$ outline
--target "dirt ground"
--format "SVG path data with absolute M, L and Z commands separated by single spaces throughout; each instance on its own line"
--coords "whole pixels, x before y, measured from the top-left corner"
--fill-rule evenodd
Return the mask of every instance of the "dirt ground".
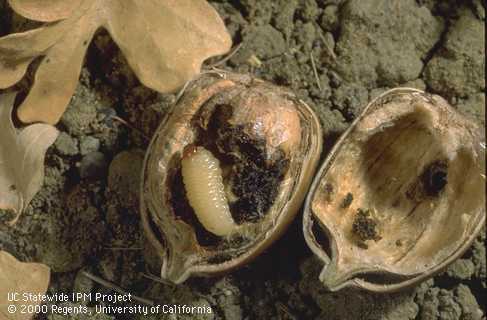
M 0 227 L 0 246 L 23 261 L 38 261 L 49 265 L 53 271 L 49 292 L 111 292 L 109 288 L 84 277 L 84 271 L 116 284 L 138 296 L 164 303 L 212 307 L 213 313 L 201 315 L 158 315 L 150 319 L 299 319 L 466 320 L 485 319 L 486 283 L 485 230 L 463 257 L 455 262 L 442 273 L 410 290 L 393 294 L 378 294 L 349 290 L 332 293 L 325 291 L 318 279 L 321 264 L 305 245 L 301 229 L 301 217 L 297 218 L 284 237 L 251 264 L 226 276 L 209 279 L 192 279 L 178 287 L 157 283 L 141 275 L 146 271 L 143 234 L 139 225 L 138 204 L 139 174 L 145 150 L 151 136 L 167 109 L 175 100 L 175 95 L 163 95 L 141 86 L 107 32 L 100 31 L 90 47 L 79 85 L 67 111 L 57 126 L 62 132 L 46 156 L 46 175 L 44 185 L 14 228 Z M 318 113 L 324 129 L 325 153 L 371 98 L 389 88 L 400 86 L 416 87 L 441 95 L 462 112 L 485 125 L 485 45 L 484 40 L 485 2 L 479 0 L 213 0 L 213 4 L 222 16 L 236 44 L 243 43 L 241 49 L 220 68 L 254 75 L 292 89 Z M 0 0 L 0 36 L 33 25 L 12 14 L 5 0 Z M 48 319 L 86 319 L 84 315 L 66 316 L 51 314 Z M 98 315 L 97 320 L 118 318 L 108 315 Z M 312 59 L 318 71 L 315 78 Z

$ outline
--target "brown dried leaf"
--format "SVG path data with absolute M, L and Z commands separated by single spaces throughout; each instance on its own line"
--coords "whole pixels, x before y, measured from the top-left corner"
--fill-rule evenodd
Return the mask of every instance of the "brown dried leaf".
M 50 22 L 63 19 L 69 17 L 72 13 L 80 4 L 83 0 L 41 0 L 43 1 L 35 0 L 7 0 L 14 11 L 28 19 L 46 22 Z
M 39 303 L 22 301 L 22 295 L 32 293 L 33 295 L 44 294 L 46 293 L 50 279 L 50 271 L 49 267 L 43 264 L 35 263 L 27 263 L 19 262 L 15 257 L 4 251 L 0 251 L 0 320 L 24 320 L 32 318 L 32 314 L 26 313 L 21 313 L 21 309 L 20 305 L 38 305 Z M 8 294 L 19 294 L 18 299 L 21 301 L 8 301 Z M 16 308 L 16 312 L 9 312 L 8 306 L 13 306 Z
M 40 121 L 54 124 L 59 120 L 76 88 L 84 56 L 88 45 L 97 29 L 101 27 L 107 29 L 127 59 L 129 64 L 142 83 L 150 88 L 162 92 L 175 91 L 199 72 L 203 61 L 209 57 L 225 53 L 231 47 L 231 40 L 222 21 L 214 9 L 205 0 L 143 0 L 84 0 L 78 8 L 67 19 L 28 32 L 9 35 L 0 39 L 0 88 L 6 88 L 18 82 L 34 58 L 44 56 L 37 70 L 33 86 L 17 112 L 19 117 L 24 122 Z M 33 2 L 42 0 L 29 0 Z
M 12 106 L 15 98 L 15 94 L 6 94 L 0 96 L 0 202 L 0 209 L 13 211 L 14 215 L 9 222 L 11 224 L 15 223 L 22 211 L 29 203 L 40 188 L 42 184 L 44 176 L 44 170 L 43 166 L 45 154 L 47 149 L 56 139 L 58 135 L 57 129 L 51 125 L 43 124 L 33 124 L 23 129 L 19 132 L 13 125 L 11 118 Z

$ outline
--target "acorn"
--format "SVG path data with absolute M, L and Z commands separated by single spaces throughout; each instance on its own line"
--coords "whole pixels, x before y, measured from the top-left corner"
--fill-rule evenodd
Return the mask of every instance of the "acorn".
M 308 106 L 287 90 L 250 76 L 222 72 L 202 75 L 188 86 L 180 102 L 175 105 L 157 129 L 146 153 L 144 164 L 141 191 L 141 213 L 144 232 L 161 265 L 161 278 L 174 283 L 181 283 L 191 276 L 209 276 L 226 272 L 244 264 L 256 257 L 285 231 L 301 206 L 316 169 L 322 146 L 322 135 L 318 118 Z
M 383 292 L 395 291 L 415 284 L 436 274 L 462 255 L 479 233 L 485 222 L 485 134 L 477 124 L 463 116 L 439 96 L 408 88 L 397 88 L 384 93 L 370 103 L 337 142 L 316 175 L 306 201 L 303 222 L 304 235 L 308 245 L 324 264 L 320 277 L 326 288 L 334 291 L 346 287 L 356 287 L 372 291 Z

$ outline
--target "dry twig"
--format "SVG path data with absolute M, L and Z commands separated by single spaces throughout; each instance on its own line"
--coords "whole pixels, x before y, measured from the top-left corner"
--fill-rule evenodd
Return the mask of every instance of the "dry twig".
M 93 281 L 118 293 L 123 295 L 127 295 L 130 293 L 128 292 L 117 285 L 110 282 L 92 274 L 88 272 L 84 271 L 81 273 L 86 277 Z M 131 296 L 134 300 L 147 305 L 152 306 L 155 304 L 154 301 L 147 299 L 131 294 Z
M 320 91 L 322 91 L 322 87 L 321 86 L 319 77 L 316 66 L 313 54 L 314 53 L 310 52 L 310 57 L 313 71 L 317 85 Z

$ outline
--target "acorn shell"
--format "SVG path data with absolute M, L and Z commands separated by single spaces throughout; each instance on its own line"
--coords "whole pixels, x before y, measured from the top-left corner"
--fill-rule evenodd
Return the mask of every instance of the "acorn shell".
M 434 275 L 456 259 L 469 247 L 485 223 L 485 134 L 479 126 L 456 111 L 441 97 L 410 88 L 398 88 L 386 92 L 371 102 L 337 142 L 315 177 L 306 201 L 303 223 L 305 239 L 312 251 L 325 263 L 320 279 L 328 289 L 334 291 L 346 287 L 356 287 L 379 292 L 387 292 L 402 289 Z
M 190 84 L 180 102 L 175 105 L 157 129 L 147 151 L 144 164 L 141 191 L 141 213 L 144 232 L 161 265 L 161 278 L 179 284 L 194 275 L 209 276 L 226 272 L 247 262 L 258 255 L 283 233 L 300 208 L 317 166 L 322 144 L 322 134 L 318 119 L 309 107 L 287 90 L 249 76 L 226 73 L 205 74 Z M 189 204 L 181 176 L 181 158 L 191 150 L 203 150 L 208 150 L 218 161 L 226 194 L 233 217 L 239 227 L 230 236 L 222 237 L 208 232 L 198 220 L 193 209 Z M 212 178 L 204 181 L 221 181 Z M 193 175 L 190 181 L 198 181 Z

